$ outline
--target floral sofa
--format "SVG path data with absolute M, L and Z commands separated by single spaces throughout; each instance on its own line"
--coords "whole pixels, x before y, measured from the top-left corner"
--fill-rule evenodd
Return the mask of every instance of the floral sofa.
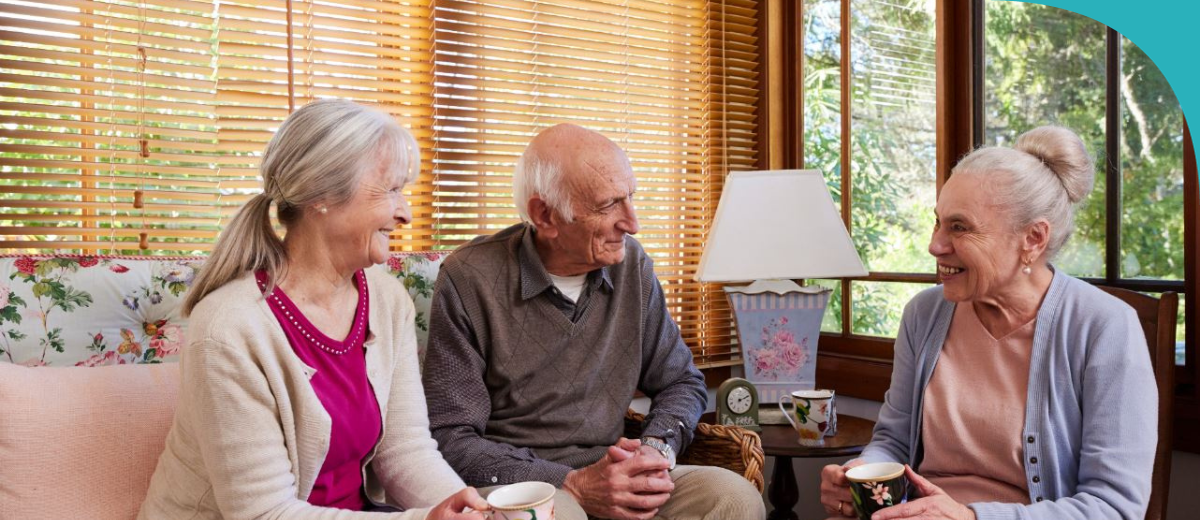
M 25 256 L 0 256 L 0 361 L 25 366 L 99 366 L 171 362 L 176 361 L 185 336 L 186 320 L 180 314 L 184 295 L 204 262 L 201 257 Z M 405 284 L 417 306 L 418 343 L 423 348 L 428 333 L 427 314 L 434 280 L 445 253 L 396 253 L 387 263 L 371 267 L 386 270 Z
M 204 262 L 200 257 L 38 256 L 0 255 L 0 519 L 51 518 L 127 519 L 136 516 L 171 423 L 178 391 L 177 361 L 187 337 L 187 321 L 180 313 L 184 296 Z M 763 454 L 757 435 L 742 429 L 701 424 L 691 448 L 679 458 L 682 463 L 720 465 L 746 475 L 761 491 Z M 416 326 L 422 357 L 428 334 L 428 312 L 433 285 L 445 253 L 395 253 L 385 264 L 374 266 L 401 280 L 417 304 Z M 632 413 L 627 418 L 627 435 L 636 435 L 641 417 Z
M 157 258 L 73 256 L 0 256 L 0 519 L 64 518 L 127 519 L 136 516 L 172 420 L 178 388 L 177 361 L 187 333 L 187 321 L 180 313 L 183 297 L 203 263 L 203 258 Z M 422 350 L 427 336 L 427 316 L 433 284 L 445 253 L 397 253 L 385 264 L 371 268 L 385 270 L 405 283 L 417 306 L 417 333 Z

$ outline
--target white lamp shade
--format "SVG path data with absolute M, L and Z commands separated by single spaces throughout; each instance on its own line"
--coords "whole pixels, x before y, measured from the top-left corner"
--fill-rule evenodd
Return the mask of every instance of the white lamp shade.
M 835 278 L 867 276 L 866 272 L 832 200 L 822 175 L 817 170 L 778 170 L 753 172 L 734 172 L 727 176 L 712 229 L 709 233 L 696 279 L 703 282 L 741 282 L 764 279 Z

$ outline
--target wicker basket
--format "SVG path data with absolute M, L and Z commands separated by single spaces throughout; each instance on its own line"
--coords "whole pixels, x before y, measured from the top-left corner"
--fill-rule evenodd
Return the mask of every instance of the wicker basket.
M 763 468 L 764 456 L 759 436 L 753 432 L 739 427 L 714 425 L 701 423 L 697 425 L 693 440 L 684 452 L 676 460 L 680 464 L 714 466 L 725 468 L 743 476 L 761 492 L 764 488 Z M 628 409 L 625 420 L 625 434 L 627 438 L 640 439 L 644 415 Z

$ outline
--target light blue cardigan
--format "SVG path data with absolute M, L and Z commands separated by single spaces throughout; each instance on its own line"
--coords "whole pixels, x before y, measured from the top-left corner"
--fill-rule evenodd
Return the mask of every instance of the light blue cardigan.
M 1038 313 L 1033 342 L 1022 444 L 1030 505 L 999 503 L 970 503 L 979 519 L 1111 519 L 1142 520 L 1148 505 L 1157 435 L 1157 391 L 1144 335 L 1134 311 L 1127 304 L 1086 283 L 1057 271 Z M 861 454 L 865 460 L 907 462 L 919 471 L 923 393 L 933 373 L 956 306 L 943 298 L 941 286 L 922 291 L 905 308 L 895 348 L 892 379 L 870 443 Z

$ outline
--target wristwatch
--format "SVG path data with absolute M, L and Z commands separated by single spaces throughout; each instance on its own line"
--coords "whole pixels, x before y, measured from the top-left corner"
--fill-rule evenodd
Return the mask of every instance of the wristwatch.
M 655 437 L 641 437 L 641 443 L 654 449 L 660 452 L 660 454 L 670 462 L 670 466 L 669 469 L 673 470 L 676 465 L 676 455 L 672 447 L 664 441 Z

